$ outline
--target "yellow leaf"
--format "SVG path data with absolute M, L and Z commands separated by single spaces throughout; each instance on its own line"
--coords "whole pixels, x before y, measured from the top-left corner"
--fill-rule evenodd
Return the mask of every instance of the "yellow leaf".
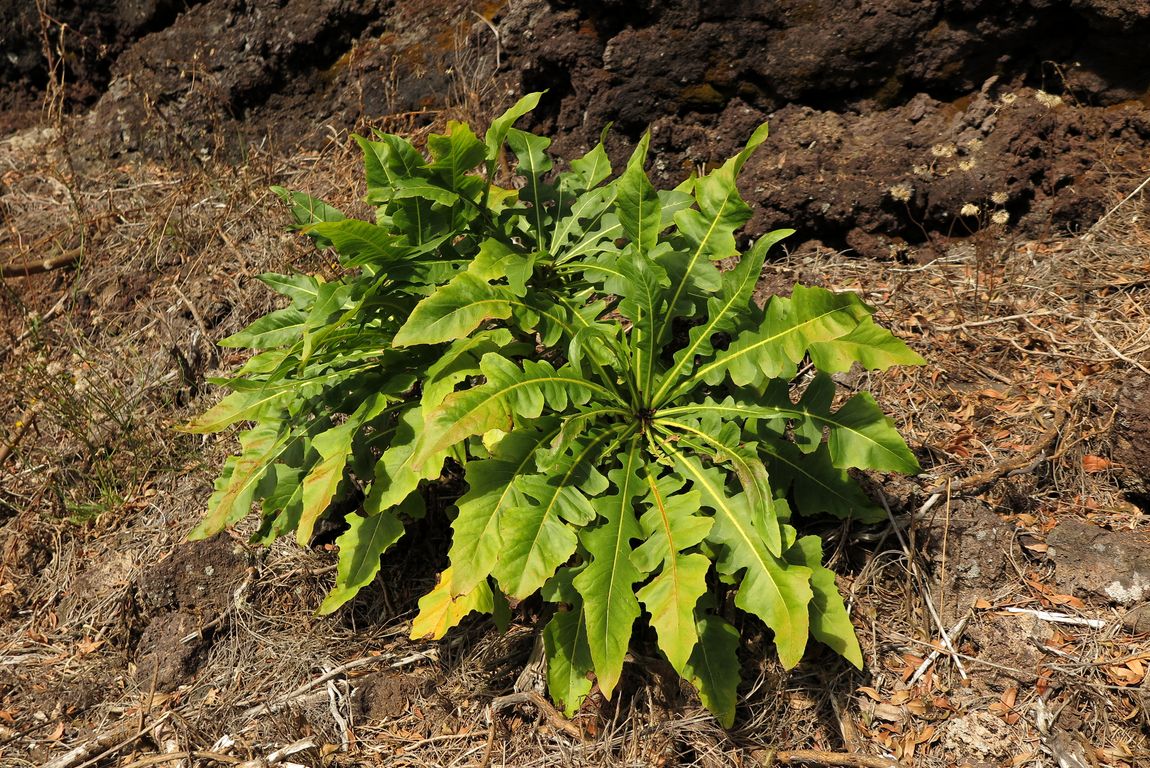
M 441 573 L 435 588 L 419 600 L 419 612 L 413 621 L 410 637 L 414 639 L 440 639 L 452 628 L 473 611 L 489 613 L 494 609 L 493 595 L 487 581 L 481 581 L 468 593 L 461 595 L 452 595 L 450 587 L 452 583 L 452 569 L 449 567 Z

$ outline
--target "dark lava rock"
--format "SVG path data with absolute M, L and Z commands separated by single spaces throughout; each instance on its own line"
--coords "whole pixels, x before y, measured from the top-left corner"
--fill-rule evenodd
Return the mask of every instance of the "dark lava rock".
M 608 122 L 616 125 L 611 154 L 621 161 L 629 143 L 650 125 L 658 160 L 652 174 L 663 184 L 677 183 L 693 169 L 713 166 L 734 153 L 759 122 L 770 121 L 773 136 L 745 171 L 743 190 L 759 207 L 751 231 L 790 226 L 800 230 L 792 244 L 812 238 L 870 256 L 889 256 L 940 237 L 964 236 L 996 224 L 1031 233 L 1090 225 L 1102 214 L 1104 175 L 1097 172 L 1108 150 L 1146 163 L 1149 134 L 1150 48 L 1141 43 L 1150 29 L 1150 7 L 1146 3 L 1058 2 L 946 3 L 891 0 L 861 4 L 804 1 L 713 4 L 676 0 L 664 4 L 572 3 L 526 0 L 509 9 L 501 22 L 506 56 L 519 73 L 520 90 L 551 89 L 535 120 L 565 154 L 588 148 Z
M 45 0 L 40 4 L 27 0 L 0 0 L 0 47 L 4 54 L 0 59 L 0 129 L 17 129 L 23 126 L 17 115 L 23 107 L 34 116 L 34 102 L 49 86 L 53 64 L 57 65 L 56 76 L 64 82 L 62 94 L 65 104 L 75 109 L 90 105 L 107 87 L 113 62 L 127 47 L 147 33 L 165 27 L 184 9 L 195 4 L 198 0 L 115 0 L 100 2 L 85 2 L 81 0 Z
M 947 239 L 985 231 L 1029 238 L 1088 227 L 1100 217 L 1115 177 L 1141 175 L 1150 159 L 1150 4 L 1143 0 L 878 0 L 866 4 L 821 0 L 749 0 L 740 3 L 519 0 L 215 0 L 174 4 L 168 0 L 119 0 L 71 23 L 100 54 L 100 70 L 68 81 L 93 92 L 77 103 L 97 102 L 76 126 L 75 158 L 104 160 L 137 153 L 152 157 L 239 156 L 249 141 L 317 145 L 360 120 L 398 114 L 405 129 L 425 125 L 443 108 L 481 123 L 525 91 L 548 90 L 526 124 L 553 137 L 556 153 L 568 157 L 591 147 L 609 122 L 608 150 L 618 165 L 649 127 L 656 159 L 650 173 L 660 185 L 673 184 L 734 154 L 760 122 L 770 121 L 773 135 L 746 168 L 742 188 L 756 209 L 749 232 L 791 225 L 799 230 L 788 245 L 815 242 L 873 257 L 935 257 Z M 6 94 L 47 76 L 36 52 L 40 23 L 25 3 L 0 0 L 0 12 L 11 6 L 18 45 L 10 49 Z M 76 0 L 48 2 L 66 22 L 78 13 Z
M 1047 557 L 1055 563 L 1057 581 L 1061 589 L 1081 596 L 1098 598 L 1121 605 L 1127 606 L 1146 601 L 1150 596 L 1150 543 L 1144 539 L 1144 534 L 1132 531 L 1110 531 L 1078 520 L 1066 520 L 1047 534 Z
M 940 609 L 944 623 L 951 625 L 970 610 L 977 599 L 995 600 L 997 592 L 1014 579 L 1009 560 L 1015 529 L 979 499 L 969 499 L 953 502 L 949 516 L 939 514 L 919 528 L 918 534 L 926 538 L 925 554 L 930 569 L 941 581 L 941 589 L 935 588 L 934 598 L 945 600 Z M 1042 658 L 1039 646 L 1050 637 L 1050 626 L 1030 616 L 978 611 L 962 633 L 961 643 L 973 645 L 972 651 L 977 654 L 983 649 L 993 649 L 995 668 L 987 668 L 986 673 L 1004 684 L 1030 674 Z
M 1111 455 L 1123 486 L 1131 494 L 1141 498 L 1145 502 L 1150 502 L 1150 377 L 1140 371 L 1132 371 L 1121 384 L 1117 409 L 1111 433 Z
M 918 535 L 925 538 L 925 554 L 934 570 L 942 579 L 943 593 L 947 594 L 947 603 L 943 608 L 943 621 L 952 622 L 965 613 L 977 598 L 991 599 L 993 590 L 1003 584 L 1010 570 L 1009 557 L 1013 536 L 1013 526 L 1005 521 L 984 502 L 976 498 L 953 502 L 949 515 L 938 514 L 919 528 Z
M 1134 634 L 1150 634 L 1150 604 L 1143 604 L 1132 609 L 1122 617 L 1121 623 L 1126 630 Z
M 251 562 L 245 550 L 224 534 L 210 539 L 180 543 L 168 557 L 144 573 L 136 585 L 144 628 L 135 647 L 137 663 L 136 682 L 144 690 L 171 691 L 188 682 L 206 657 L 224 615 L 234 599 L 234 593 Z

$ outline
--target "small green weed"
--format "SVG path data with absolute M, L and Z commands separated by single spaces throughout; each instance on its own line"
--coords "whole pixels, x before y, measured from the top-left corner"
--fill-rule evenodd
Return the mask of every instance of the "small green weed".
M 307 275 L 263 275 L 261 279 L 292 302 L 220 343 L 260 351 L 224 383 L 234 392 L 185 428 L 206 433 L 253 421 L 240 435 L 241 452 L 227 461 L 194 538 L 212 535 L 261 507 L 260 543 L 291 533 L 307 545 L 321 516 L 350 491 L 365 494 L 361 510 L 346 516 L 336 584 L 319 610 L 333 612 L 375 577 L 382 553 L 402 538 L 406 523 L 425 513 L 424 485 L 439 479 L 446 460 L 464 466 L 467 489 L 455 509 L 449 566 L 420 605 L 412 636 L 439 638 L 474 610 L 506 617 L 508 602 L 540 593 L 558 607 L 544 630 L 551 695 L 570 714 L 591 690 L 590 672 L 607 698 L 617 686 L 637 618 L 646 616 L 669 663 L 698 689 L 704 703 L 726 726 L 733 722 L 738 679 L 738 633 L 721 608 L 724 595 L 771 627 L 779 657 L 787 668 L 799 663 L 811 635 L 861 667 L 861 650 L 816 536 L 798 536 L 790 510 L 872 521 L 879 513 L 847 473 L 852 468 L 914 473 L 918 462 L 869 394 L 856 394 L 835 410 L 833 374 L 859 364 L 871 370 L 923 360 L 872 320 L 873 312 L 856 295 L 800 286 L 759 308 L 751 298 L 769 248 L 790 232 L 765 234 L 740 256 L 734 235 L 752 213 L 735 188 L 740 169 L 768 134 L 763 125 L 740 153 L 718 169 L 668 190 L 656 190 L 644 172 L 649 140 L 645 136 L 617 177 L 601 144 L 556 174 L 547 139 L 512 127 L 540 98 L 534 93 L 492 123 L 483 140 L 460 122 L 428 140 L 429 159 L 397 135 L 360 138 L 375 221 L 358 221 L 305 194 L 278 190 L 319 248 L 334 248 L 349 275 L 329 282 Z M 521 189 L 503 189 L 493 182 L 505 146 L 514 156 Z M 789 388 L 805 358 L 818 370 L 796 403 Z M 736 267 L 721 273 L 715 262 L 739 256 Z

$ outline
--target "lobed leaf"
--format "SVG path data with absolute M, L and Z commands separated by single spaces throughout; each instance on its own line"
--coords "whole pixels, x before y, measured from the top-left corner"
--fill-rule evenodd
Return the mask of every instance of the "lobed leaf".
M 480 368 L 487 380 L 479 386 L 449 395 L 437 409 L 429 414 L 416 448 L 414 466 L 421 466 L 430 456 L 451 446 L 468 437 L 485 433 L 493 429 L 513 430 L 517 417 L 530 420 L 541 415 L 545 402 L 553 413 L 561 413 L 571 404 L 584 405 L 593 395 L 609 399 L 610 391 L 566 368 L 556 370 L 549 362 L 524 360 L 522 369 L 496 353 L 489 353 L 481 359 Z
M 559 429 L 554 423 L 545 421 L 533 430 L 518 430 L 508 433 L 493 451 L 490 458 L 471 460 L 466 467 L 467 492 L 457 501 L 458 513 L 452 524 L 453 537 L 449 554 L 452 576 L 449 586 L 455 595 L 469 592 L 493 571 L 503 552 L 503 523 L 511 509 L 527 506 L 529 502 L 517 480 L 533 471 L 535 452 L 552 439 Z
M 240 435 L 241 454 L 228 458 L 221 476 L 215 481 L 215 491 L 210 498 L 206 515 L 189 535 L 190 539 L 204 539 L 222 530 L 250 513 L 256 490 L 271 466 L 288 447 L 289 436 L 278 421 L 269 419 L 258 423 L 251 429 Z
M 739 637 L 738 631 L 730 624 L 718 616 L 706 614 L 699 617 L 697 627 L 699 641 L 682 673 L 698 690 L 704 706 L 715 715 L 723 727 L 730 728 L 734 723 L 740 665 L 737 656 Z
M 849 293 L 835 293 L 819 288 L 807 288 L 796 284 L 790 298 L 773 296 L 768 303 L 765 316 L 759 329 L 742 332 L 732 341 L 727 350 L 717 353 L 712 361 L 702 365 L 678 392 L 698 381 L 717 383 L 726 375 L 737 386 L 758 385 L 771 378 L 792 379 L 800 362 L 812 344 L 834 340 L 847 335 L 870 315 L 870 310 L 856 295 Z
M 646 160 L 650 139 L 649 131 L 642 138 L 632 153 L 625 170 L 616 183 L 617 195 L 615 210 L 623 230 L 624 236 L 630 240 L 636 256 L 642 257 L 649 253 L 656 243 L 662 226 L 661 203 L 658 194 L 646 174 L 643 167 Z
M 494 608 L 494 599 L 491 588 L 485 580 L 481 580 L 468 592 L 460 594 L 452 590 L 453 572 L 450 566 L 441 573 L 436 585 L 430 592 L 419 600 L 417 614 L 412 623 L 410 635 L 411 639 L 440 639 L 452 628 L 456 626 L 471 612 L 491 613 Z
M 796 665 L 804 654 L 809 630 L 808 605 L 812 597 L 810 569 L 789 563 L 769 551 L 761 533 L 756 528 L 743 494 L 729 498 L 723 489 L 720 472 L 705 469 L 692 457 L 687 456 L 664 443 L 664 450 L 673 457 L 682 474 L 693 482 L 701 493 L 703 503 L 714 510 L 714 525 L 707 539 L 724 548 L 718 567 L 721 573 L 738 578 L 740 583 L 735 602 L 738 607 L 761 618 L 773 631 L 781 663 L 788 669 Z
M 493 285 L 468 272 L 463 272 L 420 302 L 393 338 L 393 346 L 400 347 L 447 342 L 467 336 L 485 321 L 510 317 L 512 310 L 510 302 L 516 297 L 507 287 Z
M 393 513 L 384 512 L 364 518 L 352 512 L 346 517 L 348 529 L 335 540 L 339 550 L 336 585 L 327 595 L 318 610 L 319 616 L 332 613 L 355 596 L 361 588 L 371 583 L 380 567 L 380 556 L 404 534 L 404 525 Z
M 331 502 L 344 475 L 344 471 L 356 432 L 363 424 L 379 415 L 388 404 L 389 399 L 380 394 L 373 394 L 366 397 L 358 409 L 347 418 L 345 422 L 315 436 L 312 440 L 312 446 L 321 459 L 311 470 L 303 481 L 302 502 L 303 506 L 296 532 L 297 543 L 305 547 L 310 540 L 316 523 Z
M 594 528 L 584 528 L 580 540 L 591 561 L 574 580 L 573 585 L 582 597 L 584 617 L 587 628 L 587 639 L 597 678 L 605 698 L 610 699 L 621 674 L 624 658 L 629 646 L 634 622 L 642 612 L 632 586 L 645 576 L 635 566 L 631 558 L 631 540 L 639 537 L 640 529 L 634 510 L 635 499 L 644 489 L 639 475 L 642 459 L 638 441 L 632 440 L 622 458 L 621 466 L 608 473 L 616 493 L 596 499 L 595 506 L 603 522 Z
M 592 683 L 589 677 L 593 664 L 588 644 L 582 604 L 577 601 L 571 610 L 556 612 L 543 630 L 544 645 L 548 663 L 547 668 L 548 691 L 567 717 L 573 717 L 592 688 Z
M 813 595 L 809 605 L 810 615 L 810 632 L 816 639 L 830 647 L 859 669 L 863 668 L 862 652 L 842 598 L 835 583 L 834 573 L 822 565 L 822 544 L 818 536 L 807 536 L 798 539 L 786 555 L 788 561 L 808 568 L 812 571 L 811 584 Z

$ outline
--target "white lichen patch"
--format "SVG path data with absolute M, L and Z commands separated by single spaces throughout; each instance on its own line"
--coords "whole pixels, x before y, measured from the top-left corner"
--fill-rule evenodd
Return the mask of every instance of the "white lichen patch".
M 1106 586 L 1103 591 L 1114 602 L 1125 605 L 1141 602 L 1150 594 L 1150 580 L 1145 573 L 1135 570 L 1130 573 L 1125 583 L 1116 579 Z

